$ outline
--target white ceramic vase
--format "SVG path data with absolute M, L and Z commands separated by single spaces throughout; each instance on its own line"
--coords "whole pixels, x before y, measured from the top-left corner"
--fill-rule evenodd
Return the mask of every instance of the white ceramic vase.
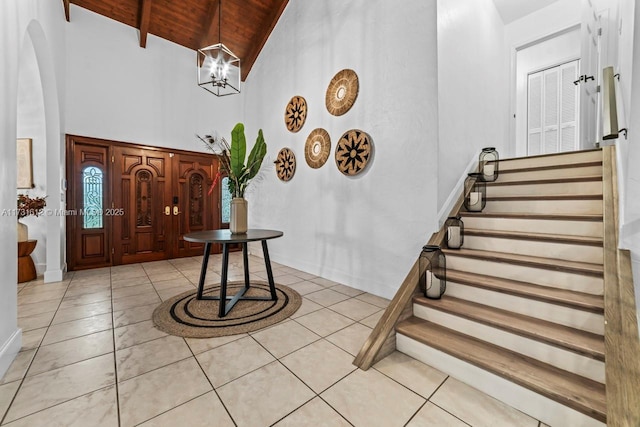
M 230 221 L 230 230 L 232 234 L 243 234 L 247 232 L 248 226 L 247 215 L 248 217 L 248 203 L 246 199 L 242 198 L 234 198 L 231 200 Z

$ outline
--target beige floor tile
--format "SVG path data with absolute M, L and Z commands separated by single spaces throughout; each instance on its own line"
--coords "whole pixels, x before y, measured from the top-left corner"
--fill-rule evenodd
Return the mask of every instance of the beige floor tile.
M 213 392 L 209 392 L 158 416 L 142 424 L 141 427 L 159 427 L 178 426 L 201 427 L 233 427 L 234 424 L 217 395 Z
M 312 389 L 317 393 L 320 393 L 357 368 L 352 364 L 353 360 L 352 356 L 334 345 L 324 340 L 320 340 L 301 349 L 281 359 L 281 362 Z
M 60 309 L 85 305 L 102 301 L 109 301 L 111 298 L 111 290 L 101 291 L 89 294 L 85 294 L 76 296 L 69 297 L 65 296 L 60 305 Z
M 46 313 L 52 313 L 50 317 L 53 317 L 53 312 L 55 312 L 58 308 L 60 301 L 55 300 L 53 301 L 46 301 L 37 303 L 29 304 L 23 304 L 18 306 L 18 317 L 24 317 L 40 315 Z
M 315 292 L 305 295 L 305 297 L 313 301 L 326 307 L 331 306 L 337 303 L 345 300 L 350 298 L 350 297 L 341 293 L 329 289 L 325 289 L 320 291 Z
M 160 304 L 161 300 L 155 291 L 145 292 L 147 293 L 117 299 L 113 299 L 113 311 L 120 311 L 128 309 L 139 306 L 153 304 Z
M 211 386 L 194 358 L 193 357 L 132 378 L 119 384 L 119 395 L 121 422 L 122 427 L 130 427 L 150 419 L 212 390 Z
M 305 280 L 293 275 L 288 274 L 286 275 L 280 276 L 274 279 L 277 285 L 278 284 L 288 286 L 292 284 L 297 283 L 304 281 Z
M 55 314 L 55 310 L 51 312 L 43 313 L 42 314 L 22 317 L 18 317 L 18 325 L 24 332 L 49 326 Z M 20 309 L 18 309 L 18 313 L 20 316 Z
M 50 290 L 46 291 L 42 290 L 29 292 L 19 292 L 17 300 L 19 305 L 35 303 L 43 302 L 48 301 L 60 301 L 65 294 L 66 288 L 61 290 Z
M 421 427 L 425 426 L 442 427 L 467 427 L 468 425 L 430 402 L 427 402 L 407 425 L 407 427 Z
M 347 286 L 345 285 L 339 284 L 330 288 L 331 290 L 336 291 L 342 293 L 351 297 L 355 297 L 356 296 L 364 293 L 364 291 Z
M 469 424 L 480 427 L 507 426 L 537 427 L 538 421 L 519 411 L 506 405 L 491 397 L 450 377 L 445 382 L 429 400 L 433 403 Z
M 103 283 L 93 284 L 76 284 L 72 283 L 65 294 L 65 299 L 77 298 L 84 297 L 90 299 L 89 295 L 98 294 L 110 291 L 111 287 L 109 279 Z M 94 299 L 97 297 L 93 297 Z
M 22 346 L 20 351 L 30 350 L 37 348 L 40 344 L 47 330 L 46 326 L 45 328 L 35 329 L 27 331 L 22 333 Z
M 147 277 L 146 273 L 142 267 L 126 270 L 115 270 L 117 271 L 112 270 L 111 279 L 115 281 L 119 281 L 127 279 L 132 279 L 140 277 Z M 114 267 L 117 268 L 119 267 Z
M 315 398 L 304 405 L 274 425 L 274 427 L 348 427 L 352 425 L 350 424 L 320 398 Z
M 6 416 L 6 421 L 11 421 L 67 401 L 107 386 L 114 384 L 115 377 L 112 354 L 108 354 L 31 377 L 25 379 L 17 395 Z
M 305 295 L 310 293 L 319 291 L 325 289 L 321 285 L 308 281 L 301 281 L 287 286 L 289 287 L 297 292 L 301 295 Z
M 302 299 L 302 303 L 298 310 L 291 316 L 291 319 L 294 319 L 324 308 L 322 306 L 316 303 L 303 297 Z
M 116 350 L 120 350 L 168 335 L 155 327 L 152 320 L 148 320 L 117 328 L 115 330 L 115 338 Z
M 321 395 L 329 404 L 355 426 L 403 426 L 425 402 L 425 399 L 410 391 L 375 370 L 371 369 L 367 371 L 357 370 L 330 388 Z
M 540 422 L 540 423 L 539 427 L 551 427 L 547 425 L 547 424 Z
M 367 317 L 380 310 L 379 307 L 354 298 L 337 303 L 331 306 L 330 309 L 354 320 L 358 321 Z
M 57 324 L 99 315 L 111 312 L 111 301 L 109 300 L 93 303 L 85 305 L 58 310 L 53 320 L 52 324 Z
M 353 320 L 332 311 L 325 308 L 300 317 L 295 320 L 297 322 L 308 328 L 317 334 L 324 337 L 329 335 L 354 323 Z
M 365 294 L 358 295 L 356 298 L 369 303 L 377 306 L 381 308 L 385 308 L 389 305 L 390 301 L 390 300 L 374 295 L 367 293 L 363 293 Z
M 251 334 L 255 340 L 256 340 L 278 359 L 283 356 L 301 348 L 319 339 L 319 336 L 303 326 L 293 321 L 286 321 L 279 324 Z
M 76 320 L 55 325 L 52 325 L 48 330 L 43 340 L 42 345 L 46 345 L 65 340 L 91 334 L 93 333 L 111 329 L 112 325 L 112 317 L 110 313 L 108 313 L 77 320 Z
M 273 362 L 218 389 L 219 395 L 237 424 L 244 427 L 264 427 L 277 421 L 315 396 L 313 392 L 278 362 Z
M 226 344 L 248 336 L 247 334 L 239 334 L 233 335 L 219 337 L 207 338 L 185 338 L 185 340 L 191 349 L 194 354 L 198 354 Z
M 7 384 L 0 385 L 0 420 L 2 419 L 15 395 L 20 385 L 20 381 L 15 381 Z
M 382 316 L 384 314 L 385 310 L 379 310 L 378 312 L 366 318 L 361 320 L 360 323 L 361 323 L 371 328 L 375 328 L 379 320 Z
M 428 399 L 433 393 L 447 378 L 446 374 L 404 354 L 396 351 L 376 364 L 374 368 L 422 396 Z
M 187 358 L 191 357 L 192 353 L 183 338 L 174 336 L 168 336 L 150 341 L 120 350 L 116 352 L 117 371 L 118 375 L 118 381 L 121 382 L 133 377 Z
M 112 289 L 117 289 L 145 284 L 150 284 L 151 282 L 145 274 L 144 276 L 134 277 L 135 278 L 113 279 L 111 282 Z
M 62 292 L 61 297 L 69 285 L 69 282 L 58 282 L 56 283 L 43 284 L 32 285 L 26 288 L 19 292 L 19 296 L 34 295 L 40 295 L 41 293 Z
M 180 271 L 176 270 L 172 270 L 174 271 L 155 272 L 147 274 L 152 283 L 157 281 L 161 281 L 185 278 Z
M 114 327 L 117 328 L 139 322 L 147 320 L 151 320 L 153 312 L 158 305 L 154 303 L 154 304 L 147 305 L 134 307 L 129 309 L 115 312 L 113 314 Z
M 138 285 L 132 286 L 122 288 L 114 289 L 112 293 L 113 298 L 116 299 L 153 292 L 155 288 L 150 284 L 142 284 Z
M 113 352 L 113 335 L 111 330 L 108 330 L 40 347 L 27 374 L 28 377 L 59 368 L 81 361 Z
M 89 426 L 112 427 L 118 427 L 118 419 L 116 393 L 115 386 L 108 387 L 92 392 L 20 419 L 10 424 L 9 427 L 61 426 L 68 427 L 85 427 Z
M 153 281 L 153 287 L 157 290 L 155 291 L 160 291 L 165 289 L 186 286 L 194 287 L 194 284 L 185 277 L 179 277 L 181 278 L 158 281 Z
M 292 271 L 289 273 L 304 280 L 309 280 L 317 278 L 319 276 L 309 273 L 298 270 L 294 270 L 296 271 Z
M 355 323 L 337 332 L 326 337 L 326 339 L 349 353 L 353 356 L 356 356 L 364 343 L 371 333 L 372 329 L 358 323 Z
M 19 352 L 16 356 L 13 361 L 4 375 L 0 380 L 0 385 L 10 383 L 14 381 L 22 379 L 25 375 L 34 357 L 36 350 L 34 349 Z
M 259 368 L 275 360 L 274 357 L 265 350 L 251 337 L 246 337 L 232 342 L 197 355 L 196 357 L 210 380 L 214 387 L 218 387 Z
M 340 283 L 326 279 L 327 278 L 325 278 L 319 277 L 315 278 L 309 280 L 320 285 L 326 288 L 329 288 L 340 284 Z

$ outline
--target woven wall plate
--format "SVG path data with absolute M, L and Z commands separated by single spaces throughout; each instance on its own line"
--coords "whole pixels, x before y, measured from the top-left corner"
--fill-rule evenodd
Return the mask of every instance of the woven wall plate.
M 295 173 L 296 167 L 296 162 L 295 155 L 291 149 L 287 148 L 280 149 L 280 151 L 275 162 L 276 172 L 279 179 L 285 182 L 291 180 L 291 179 Z
M 286 126 L 288 130 L 294 133 L 299 131 L 303 126 L 305 122 L 307 114 L 307 105 L 306 101 L 303 97 L 299 96 L 293 96 L 287 105 L 284 117 Z
M 373 147 L 370 136 L 362 130 L 354 129 L 344 133 L 337 143 L 335 153 L 335 159 L 338 169 L 345 175 L 351 176 L 356 175 L 365 169 L 371 157 Z
M 353 105 L 357 97 L 359 89 L 359 83 L 357 74 L 352 69 L 343 69 L 336 74 L 331 81 L 327 89 L 325 99 L 326 107 L 329 113 L 335 116 L 340 116 L 346 113 Z
M 325 164 L 329 156 L 331 148 L 331 142 L 329 133 L 325 129 L 317 128 L 310 133 L 306 141 L 305 148 L 305 160 L 309 166 L 315 169 L 319 168 Z

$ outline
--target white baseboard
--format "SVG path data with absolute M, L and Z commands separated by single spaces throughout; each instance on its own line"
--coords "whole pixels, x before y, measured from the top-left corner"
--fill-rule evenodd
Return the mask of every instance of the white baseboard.
M 9 338 L 0 348 L 0 378 L 2 378 L 6 372 L 20 350 L 22 345 L 22 331 L 19 327 Z
M 48 270 L 44 272 L 44 283 L 46 283 L 59 282 L 63 280 L 63 276 L 64 274 L 62 269 L 58 269 L 60 270 Z
M 460 194 L 463 192 L 465 179 L 466 179 L 468 174 L 477 167 L 477 155 L 473 155 L 463 173 L 448 197 L 444 204 L 440 209 L 437 215 L 438 221 L 438 229 L 442 227 L 458 199 Z

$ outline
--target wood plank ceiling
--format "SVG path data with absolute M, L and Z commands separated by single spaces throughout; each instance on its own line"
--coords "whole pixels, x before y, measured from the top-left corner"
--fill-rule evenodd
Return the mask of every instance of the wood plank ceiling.
M 218 35 L 218 10 L 219 0 L 62 0 L 67 20 L 73 19 L 69 12 L 69 4 L 73 4 L 138 29 L 140 34 L 139 43 L 142 48 L 146 47 L 148 33 L 194 50 L 220 42 Z M 287 4 L 289 0 L 223 0 L 221 11 L 221 41 L 241 59 L 242 80 L 245 80 L 265 43 Z

